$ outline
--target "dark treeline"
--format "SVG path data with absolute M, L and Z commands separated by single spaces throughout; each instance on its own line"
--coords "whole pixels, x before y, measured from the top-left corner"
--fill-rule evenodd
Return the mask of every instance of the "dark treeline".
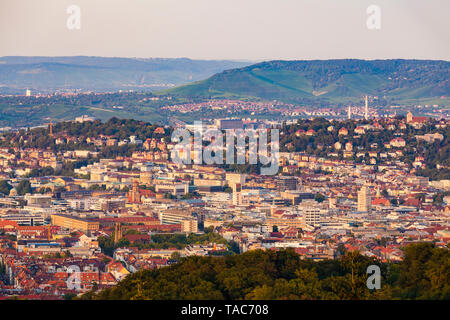
M 265 251 L 260 250 L 250 251 L 243 254 L 223 257 L 196 257 L 182 258 L 180 262 L 171 266 L 156 270 L 142 270 L 127 277 L 113 288 L 106 289 L 97 294 L 93 292 L 86 293 L 81 299 L 182 299 L 229 299 L 233 300 L 246 299 L 416 299 L 450 299 L 450 254 L 448 248 L 437 248 L 431 243 L 410 244 L 404 250 L 404 260 L 399 263 L 383 263 L 355 252 L 345 252 L 339 259 L 318 261 L 303 260 L 291 249 L 276 251 L 269 250 Z M 368 265 L 378 265 L 381 270 L 381 289 L 367 289 L 367 269 Z

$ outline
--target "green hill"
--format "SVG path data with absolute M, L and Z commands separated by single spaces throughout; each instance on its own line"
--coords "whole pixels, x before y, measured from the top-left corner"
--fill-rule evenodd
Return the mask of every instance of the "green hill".
M 344 103 L 361 101 L 362 96 L 367 94 L 378 97 L 380 101 L 387 103 L 400 103 L 404 102 L 421 103 L 425 101 L 441 101 L 448 104 L 450 89 L 449 78 L 450 62 L 444 61 L 418 60 L 317 60 L 313 61 L 274 61 L 264 62 L 241 68 L 223 71 L 205 80 L 164 91 L 171 94 L 190 97 L 221 98 L 247 98 L 269 100 L 274 99 L 294 103 Z

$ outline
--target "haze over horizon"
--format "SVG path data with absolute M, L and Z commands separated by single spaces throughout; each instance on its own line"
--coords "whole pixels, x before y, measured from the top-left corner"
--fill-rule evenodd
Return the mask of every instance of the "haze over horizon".
M 450 22 L 446 16 L 450 8 L 450 2 L 443 0 L 420 1 L 416 0 L 350 0 L 346 1 L 326 0 L 321 1 L 269 0 L 224 1 L 214 0 L 153 0 L 144 2 L 139 0 L 94 0 L 44 0 L 38 1 L 24 0 L 8 1 L 0 2 L 0 56 L 88 56 L 150 58 L 177 58 L 186 57 L 191 59 L 252 61 L 277 60 L 364 59 L 417 59 L 450 60 Z M 368 17 L 366 10 L 373 3 L 381 8 L 381 30 L 369 30 L 365 24 Z M 71 4 L 81 8 L 81 29 L 69 30 L 66 25 L 69 15 L 66 11 Z

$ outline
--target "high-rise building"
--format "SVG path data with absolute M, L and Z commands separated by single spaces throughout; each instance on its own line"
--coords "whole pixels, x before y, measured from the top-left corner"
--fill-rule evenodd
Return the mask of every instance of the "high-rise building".
M 318 208 L 310 207 L 312 208 L 307 208 L 302 211 L 304 216 L 305 222 L 307 225 L 316 226 L 320 226 L 321 221 L 322 223 L 323 210 L 322 210 Z
M 31 92 L 28 88 L 26 91 L 26 96 L 31 96 Z
M 233 190 L 232 201 L 233 205 L 241 205 L 242 203 L 241 186 L 241 184 L 237 183 L 235 184 L 233 184 L 232 189 Z
M 331 198 L 330 196 L 329 201 L 329 208 L 332 209 L 336 208 L 337 203 L 337 199 L 335 198 Z
M 368 120 L 369 116 L 368 115 L 368 97 L 366 94 L 365 99 L 365 120 Z
M 348 106 L 348 118 L 350 121 L 351 117 L 351 106 Z
M 358 192 L 358 211 L 365 212 L 370 212 L 371 208 L 371 197 L 369 188 L 367 186 L 363 186 Z
M 99 230 L 99 220 L 97 219 L 79 218 L 79 217 L 61 214 L 51 214 L 51 224 L 53 225 L 62 227 L 70 229 L 80 230 L 84 232 L 88 232 L 95 231 Z

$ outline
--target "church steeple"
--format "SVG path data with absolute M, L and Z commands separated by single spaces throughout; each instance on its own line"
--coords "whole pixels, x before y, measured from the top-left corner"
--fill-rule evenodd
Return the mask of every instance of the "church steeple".
M 120 223 L 116 223 L 115 225 L 114 238 L 114 243 L 118 243 L 119 241 L 122 237 L 122 230 L 121 225 Z
M 53 129 L 52 122 L 50 119 L 49 128 L 49 136 L 52 137 L 53 137 Z

